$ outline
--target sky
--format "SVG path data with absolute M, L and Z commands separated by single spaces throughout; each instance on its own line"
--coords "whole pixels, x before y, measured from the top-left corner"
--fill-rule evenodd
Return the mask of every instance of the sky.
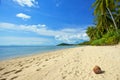
M 91 6 L 94 1 L 95 0 L 0 0 L 0 45 L 55 45 L 61 43 L 71 43 L 69 44 L 84 42 L 82 41 L 87 41 L 90 39 L 89 38 L 86 33 L 86 31 L 87 27 L 93 25 L 93 18 L 94 18 L 93 14 L 93 10 L 91 7 Z

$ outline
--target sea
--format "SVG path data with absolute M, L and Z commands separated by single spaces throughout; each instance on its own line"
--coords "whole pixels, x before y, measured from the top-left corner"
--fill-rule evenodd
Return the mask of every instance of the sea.
M 63 49 L 72 48 L 76 46 L 0 46 L 0 60 L 12 59 L 13 58 L 26 56 L 36 54 L 41 54 L 47 52 L 59 50 Z

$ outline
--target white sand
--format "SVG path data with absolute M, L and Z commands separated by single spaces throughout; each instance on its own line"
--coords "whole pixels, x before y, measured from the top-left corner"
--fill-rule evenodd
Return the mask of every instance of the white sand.
M 0 62 L 0 80 L 120 80 L 120 45 L 116 45 L 118 46 L 102 46 L 98 47 L 94 46 L 88 46 L 73 48 L 62 50 L 52 52 L 43 54 L 26 57 L 3 61 Z M 96 65 L 100 66 L 103 71 L 105 71 L 105 73 L 99 74 L 95 74 L 92 70 L 95 65 Z

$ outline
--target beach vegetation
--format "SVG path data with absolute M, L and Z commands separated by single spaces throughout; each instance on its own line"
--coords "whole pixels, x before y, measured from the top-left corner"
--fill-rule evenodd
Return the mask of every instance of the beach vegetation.
M 90 39 L 89 44 L 94 45 L 111 45 L 118 44 L 120 41 L 120 0 L 97 0 L 93 3 L 92 7 L 94 8 L 94 15 L 95 17 L 94 22 L 95 20 L 95 25 L 93 26 L 88 27 L 86 32 Z

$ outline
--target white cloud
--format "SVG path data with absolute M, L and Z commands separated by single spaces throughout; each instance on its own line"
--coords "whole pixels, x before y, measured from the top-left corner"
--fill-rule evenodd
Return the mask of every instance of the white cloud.
M 4 29 L 13 30 L 20 30 L 24 31 L 33 32 L 40 35 L 44 36 L 48 36 L 53 37 L 57 40 L 62 42 L 73 43 L 80 40 L 89 40 L 89 39 L 86 33 L 85 34 L 86 30 L 79 28 L 76 29 L 70 28 L 59 30 L 54 30 L 48 29 L 46 25 L 42 24 L 34 25 L 18 25 L 10 23 L 0 23 L 0 28 Z
M 0 45 L 6 45 L 4 44 L 9 45 L 42 45 L 46 43 L 49 43 L 51 41 L 45 38 L 31 37 L 17 37 L 11 36 L 7 36 L 5 37 L 0 37 L 0 42 L 2 42 Z
M 30 19 L 32 17 L 23 13 L 19 13 L 15 15 L 17 16 L 15 17 L 18 17 L 24 19 Z
M 19 5 L 25 7 L 23 6 L 32 7 L 38 6 L 38 2 L 35 0 L 13 0 L 13 1 L 18 3 Z

